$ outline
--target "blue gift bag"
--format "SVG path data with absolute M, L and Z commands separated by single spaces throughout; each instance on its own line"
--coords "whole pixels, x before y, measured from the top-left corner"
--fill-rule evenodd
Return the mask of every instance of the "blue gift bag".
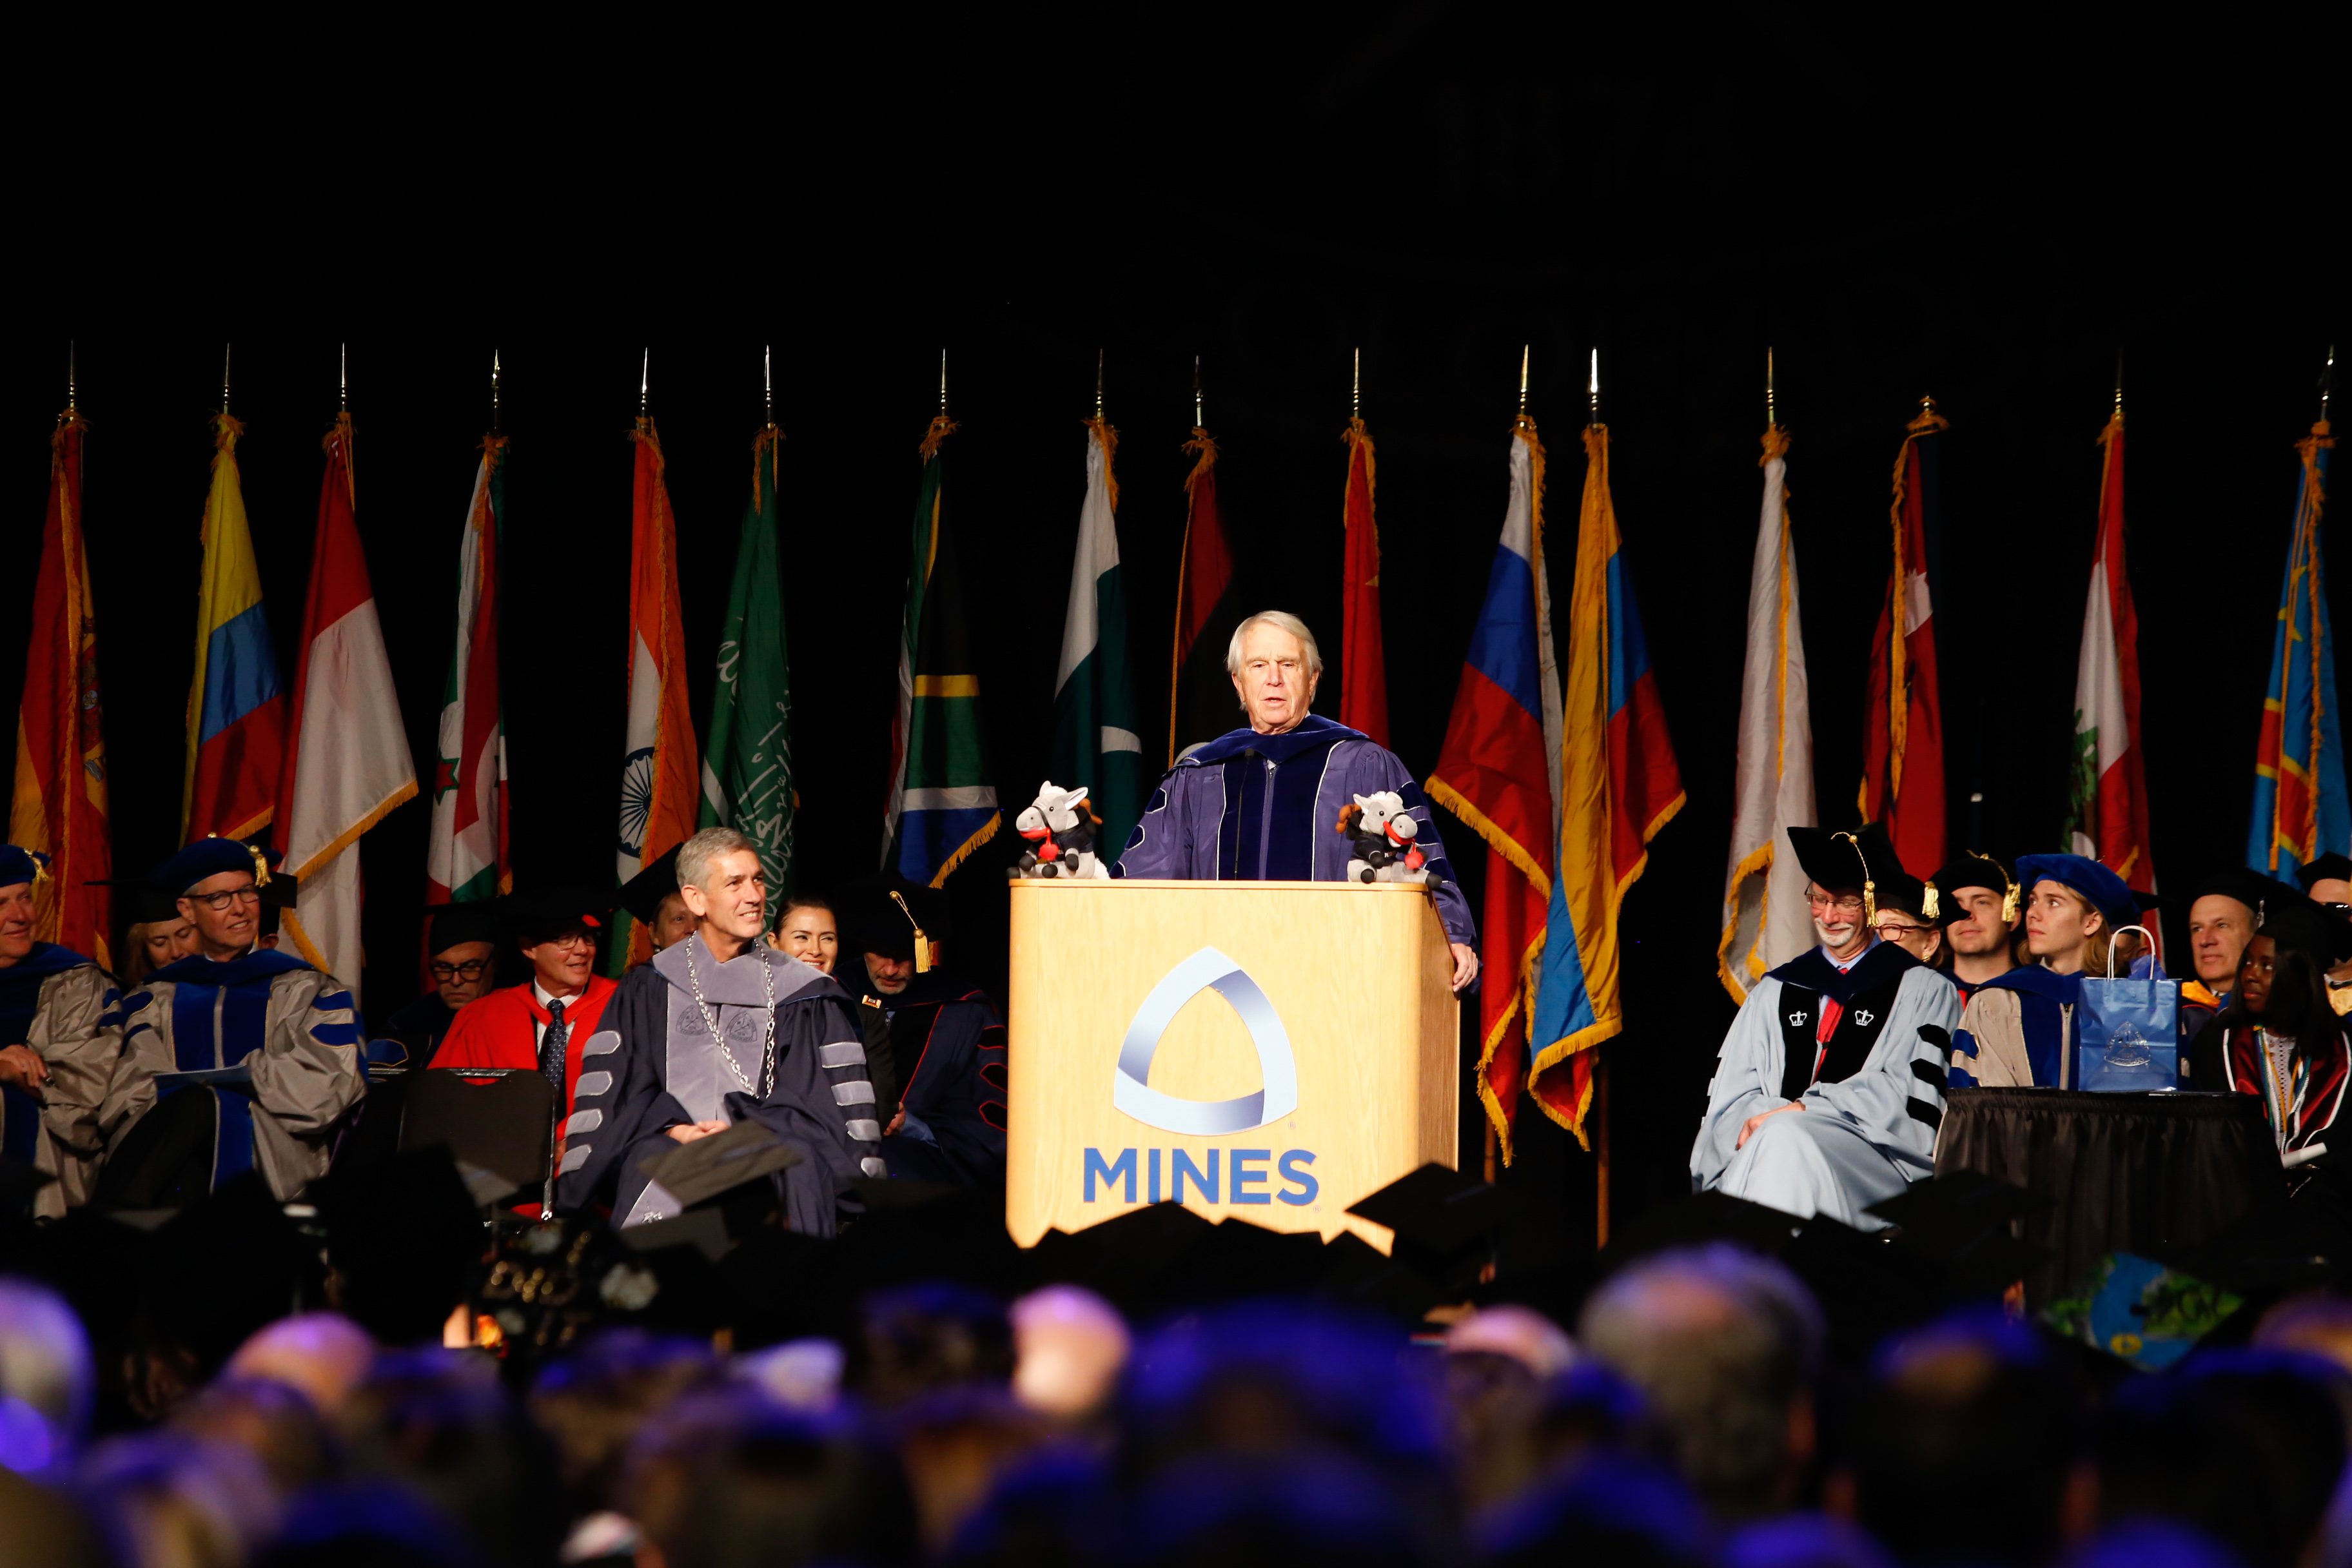
M 2107 977 L 2084 977 L 2076 1015 L 2078 1089 L 2099 1092 L 2139 1092 L 2178 1089 L 2178 1051 L 2179 984 L 2163 978 L 2160 965 L 2149 963 L 2147 978 L 2115 977 L 2111 947 Z

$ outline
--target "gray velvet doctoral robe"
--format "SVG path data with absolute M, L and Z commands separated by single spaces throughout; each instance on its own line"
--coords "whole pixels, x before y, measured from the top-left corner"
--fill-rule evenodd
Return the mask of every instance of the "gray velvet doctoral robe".
M 835 981 L 797 959 L 761 946 L 721 965 L 698 936 L 674 945 L 625 977 L 600 1019 L 602 1026 L 584 1042 L 560 1169 L 559 1206 L 576 1211 L 606 1201 L 623 1226 L 676 1216 L 684 1206 L 639 1168 L 646 1155 L 660 1152 L 666 1128 L 706 1121 L 758 1120 L 800 1150 L 803 1162 L 782 1173 L 782 1200 L 793 1229 L 813 1235 L 833 1234 L 836 1194 L 859 1177 L 886 1177 L 873 1086 L 866 1076 L 865 1046 L 848 995 Z M 760 975 L 766 963 L 774 996 L 775 1080 L 764 1100 L 757 1094 L 768 993 Z M 714 1043 L 694 990 L 719 1022 L 720 1039 Z
M 1842 973 L 1816 949 L 1766 976 L 1751 989 L 1722 1047 L 1706 1115 L 1690 1158 L 1694 1191 L 1718 1190 L 1802 1217 L 1820 1214 L 1864 1230 L 1884 1229 L 1886 1224 L 1863 1211 L 1932 1174 L 1935 1139 L 1941 1121 L 1948 1052 L 1962 1009 L 1953 984 L 1891 943 L 1880 943 Z M 1835 1033 L 1825 1046 L 1815 1038 L 1824 996 L 1839 1008 Z M 1739 1131 L 1749 1118 L 1792 1103 L 1803 1108 L 1768 1118 L 1740 1148 Z M 1793 1037 L 1814 1060 L 1789 1064 L 1788 1042 Z

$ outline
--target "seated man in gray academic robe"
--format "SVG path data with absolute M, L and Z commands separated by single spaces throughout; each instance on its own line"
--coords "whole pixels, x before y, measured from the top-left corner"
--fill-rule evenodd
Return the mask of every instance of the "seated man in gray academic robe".
M 1874 824 L 1854 834 L 1791 826 L 1786 836 L 1810 883 L 1806 893 L 1820 946 L 1771 972 L 1750 990 L 1722 1047 L 1707 1111 L 1690 1157 L 1694 1191 L 1717 1190 L 1803 1217 L 1820 1214 L 1864 1230 L 1885 1227 L 1864 1210 L 1932 1174 L 1935 1137 L 1942 1118 L 1947 1054 L 1962 1009 L 1952 982 L 1872 931 L 1876 891 L 1910 883 L 1881 826 Z
M 833 1235 L 838 1195 L 855 1181 L 887 1176 L 860 1029 L 842 986 L 810 965 L 766 945 L 766 889 L 759 856 L 749 839 L 732 828 L 709 827 L 687 839 L 677 857 L 680 894 L 697 920 L 696 931 L 625 976 L 584 1044 L 559 1169 L 558 1206 L 572 1212 L 606 1203 L 622 1226 L 677 1217 L 683 1206 L 642 1168 L 647 1157 L 752 1119 L 799 1151 L 802 1162 L 778 1174 L 778 1200 L 790 1228 L 808 1235 Z

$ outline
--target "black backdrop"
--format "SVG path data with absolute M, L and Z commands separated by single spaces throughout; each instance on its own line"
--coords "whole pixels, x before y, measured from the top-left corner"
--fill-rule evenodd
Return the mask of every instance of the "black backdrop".
M 1335 645 L 1349 351 L 1363 349 L 1365 415 L 1378 441 L 1389 670 L 1397 747 L 1416 772 L 1433 764 L 1500 519 L 1520 344 L 1549 448 L 1556 583 L 1570 571 L 1587 348 L 1599 345 L 1620 515 L 1689 800 L 1626 906 L 1625 1037 L 1614 1047 L 1619 1219 L 1675 1194 L 1728 1003 L 1714 979 L 1767 343 L 1779 351 L 1824 822 L 1851 819 L 1867 637 L 1887 569 L 1891 460 L 1923 393 L 1949 416 L 1948 581 L 1937 584 L 1955 840 L 2011 854 L 2055 843 L 2104 421 L 2121 350 L 2130 421 L 2130 511 L 2158 874 L 2175 888 L 2240 853 L 2272 612 L 2317 369 L 2344 321 L 2343 179 L 2320 137 L 2322 105 L 2340 94 L 2341 37 L 2208 16 L 2192 42 L 2061 14 L 1880 18 L 1867 36 L 1793 17 L 1614 19 L 1569 7 L 1489 23 L 1372 5 L 1339 28 L 1139 9 L 1072 26 L 899 20 L 639 32 L 622 59 L 495 23 L 467 39 L 463 68 L 425 68 L 381 34 L 340 45 L 336 72 L 278 78 L 245 64 L 220 98 L 133 76 L 84 37 L 22 102 L 79 129 L 26 199 L 22 259 L 43 258 L 0 344 L 0 522 L 12 542 L 0 616 L 20 626 L 68 340 L 78 341 L 118 865 L 152 864 L 174 838 L 208 437 L 224 340 L 233 340 L 246 495 L 281 655 L 297 631 L 340 343 L 349 342 L 361 521 L 420 776 L 429 778 L 463 513 L 499 348 L 511 452 L 505 628 L 517 876 L 522 884 L 607 874 L 625 702 L 629 429 L 645 347 L 677 518 L 698 725 L 761 417 L 760 349 L 775 345 L 804 879 L 839 887 L 878 859 L 891 672 L 917 458 L 942 345 L 950 353 L 953 499 L 984 624 L 986 739 L 1001 794 L 1015 800 L 1042 774 L 1097 348 L 1106 353 L 1142 730 L 1161 734 L 1193 354 L 1201 355 L 1247 602 L 1294 608 Z M 427 808 L 417 803 L 364 840 L 372 1011 L 404 995 L 413 970 Z M 1540 1200 L 1527 1254 L 1590 1244 L 1591 1166 L 1563 1136 L 1534 1131 L 1515 1179 Z M 984 854 L 956 882 L 959 961 L 992 984 L 1003 971 L 1002 859 Z M 0 689 L 20 679 L 23 638 L 0 634 Z M 1447 835 L 1470 878 L 1484 860 L 1457 825 Z

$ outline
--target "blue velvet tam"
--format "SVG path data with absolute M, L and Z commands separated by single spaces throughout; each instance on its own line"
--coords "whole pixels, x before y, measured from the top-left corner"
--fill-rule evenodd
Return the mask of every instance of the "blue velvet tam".
M 2016 880 L 2029 896 L 2039 880 L 2054 880 L 2081 895 L 2105 918 L 2111 932 L 2125 926 L 2142 924 L 2138 898 L 2120 877 L 2096 860 L 2074 854 L 2042 854 L 2020 857 L 2016 864 Z
M 254 876 L 257 884 L 268 880 L 267 864 L 258 851 L 242 841 L 209 837 L 193 843 L 154 868 L 149 879 L 156 887 L 173 896 L 185 895 L 205 879 L 223 873 L 242 871 Z
M 40 880 L 47 876 L 51 858 L 47 855 L 11 845 L 0 845 L 0 888 Z

